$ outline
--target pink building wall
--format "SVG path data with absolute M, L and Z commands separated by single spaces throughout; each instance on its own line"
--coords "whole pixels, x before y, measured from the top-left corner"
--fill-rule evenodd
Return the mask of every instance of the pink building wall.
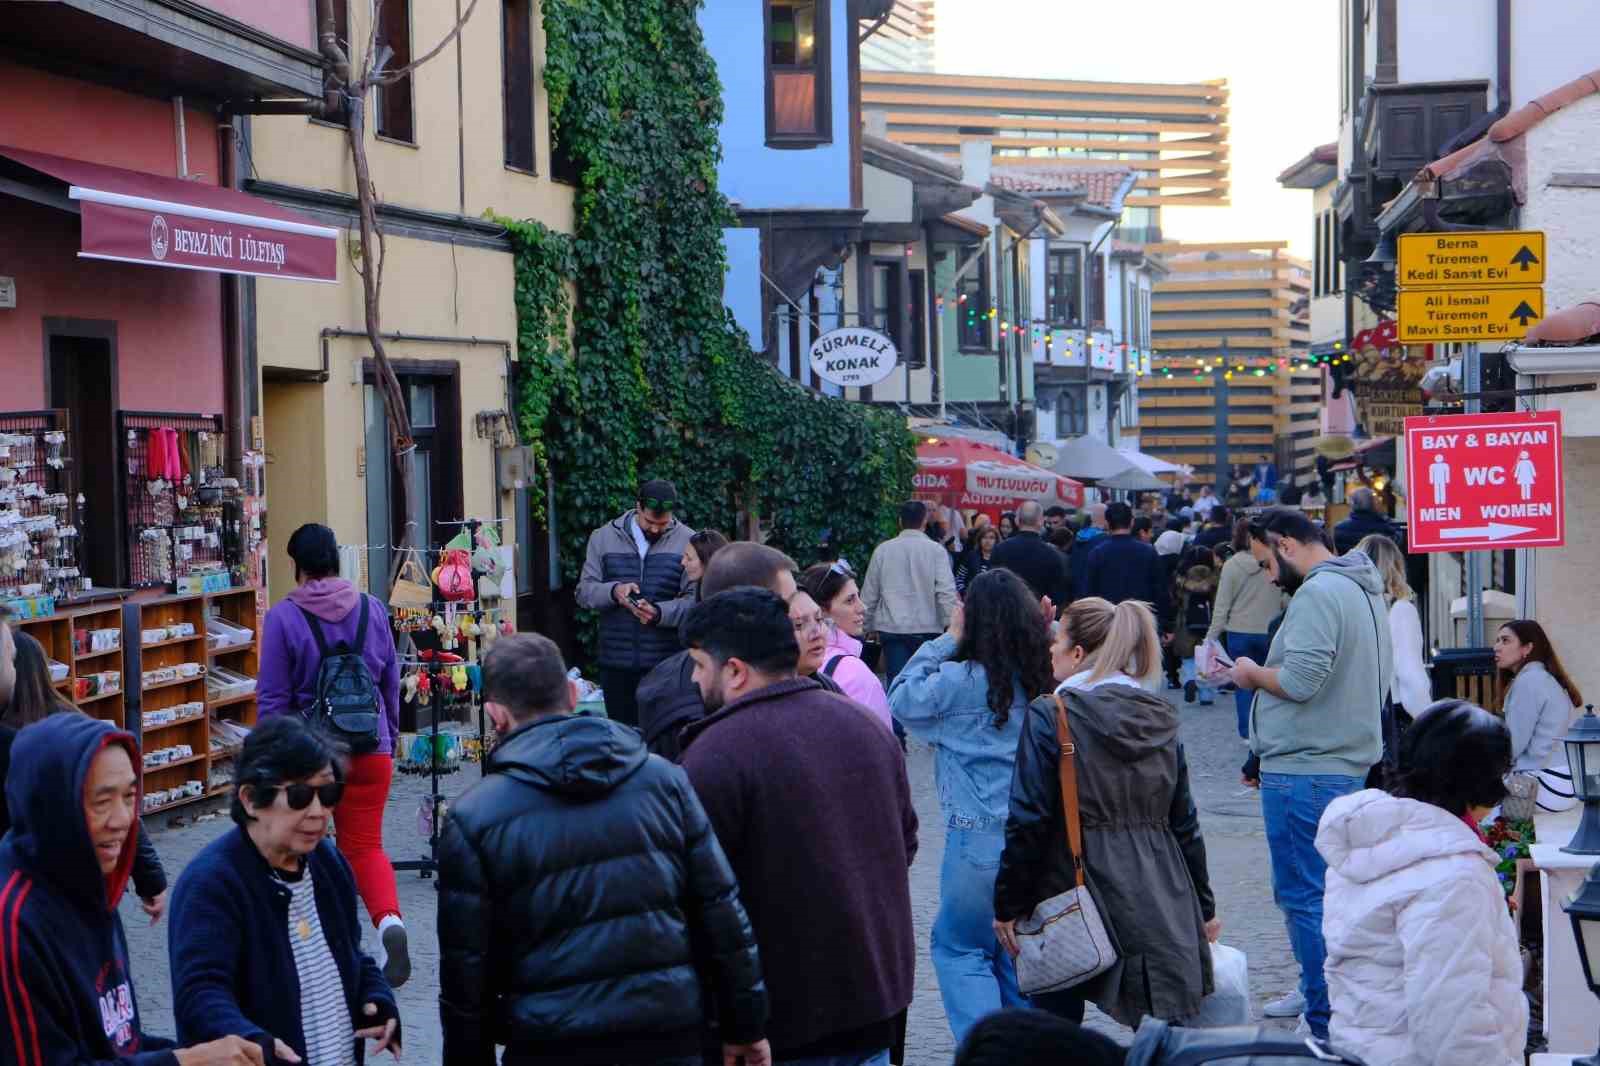
M 309 49 L 315 48 L 314 5 L 308 0 L 197 0 L 201 5 L 292 44 Z

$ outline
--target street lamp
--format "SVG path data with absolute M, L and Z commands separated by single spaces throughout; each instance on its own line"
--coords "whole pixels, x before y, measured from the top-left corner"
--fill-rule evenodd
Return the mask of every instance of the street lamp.
M 1570 842 L 1561 849 L 1566 853 L 1583 855 L 1600 855 L 1600 719 L 1595 716 L 1593 705 L 1587 705 L 1584 714 L 1574 722 L 1567 736 L 1563 738 L 1575 794 L 1584 804 L 1584 811 L 1578 828 Z
M 1600 975 L 1596 974 L 1594 967 L 1600 964 L 1600 864 L 1596 864 L 1576 891 L 1561 905 L 1570 917 L 1584 975 L 1593 993 L 1600 997 Z M 1600 1066 L 1600 1050 L 1595 1055 L 1573 1060 L 1573 1066 Z

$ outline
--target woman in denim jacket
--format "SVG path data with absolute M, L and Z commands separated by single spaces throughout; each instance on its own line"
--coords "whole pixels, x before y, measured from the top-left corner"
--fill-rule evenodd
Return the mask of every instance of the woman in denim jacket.
M 941 905 L 932 933 L 931 953 L 950 1025 L 958 1044 L 978 1019 L 999 1008 L 1028 1005 L 1018 990 L 1012 959 L 999 947 L 993 928 L 993 890 L 1004 834 L 1017 743 L 1029 701 L 1053 688 L 1049 631 L 1039 604 L 1021 578 L 1009 570 L 995 568 L 974 578 L 945 635 L 922 646 L 895 680 L 888 694 L 892 711 L 910 734 L 933 745 L 941 808 L 947 827 L 941 882 Z

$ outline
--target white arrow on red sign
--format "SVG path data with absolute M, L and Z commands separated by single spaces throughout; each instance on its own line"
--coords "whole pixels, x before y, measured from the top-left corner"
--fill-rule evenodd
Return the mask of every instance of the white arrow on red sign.
M 1444 539 L 1456 540 L 1467 539 L 1478 539 L 1501 540 L 1534 531 L 1534 527 L 1530 527 L 1494 522 L 1480 527 L 1462 527 L 1439 530 L 1439 536 Z

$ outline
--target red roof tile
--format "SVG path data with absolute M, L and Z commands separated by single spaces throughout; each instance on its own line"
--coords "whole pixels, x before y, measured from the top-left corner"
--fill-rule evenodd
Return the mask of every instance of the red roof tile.
M 1600 91 L 1600 69 L 1575 79 L 1509 113 L 1490 126 L 1487 135 L 1424 167 L 1417 176 L 1418 181 L 1431 181 L 1452 177 L 1468 165 L 1485 158 L 1505 158 L 1504 151 L 1496 146 L 1509 145 L 1546 118 L 1577 100 Z
M 1550 314 L 1528 332 L 1525 341 L 1527 345 L 1568 346 L 1583 343 L 1600 334 L 1600 297 L 1595 300 L 1586 301 Z
M 1026 194 L 1057 193 L 1079 193 L 1084 195 L 1087 203 L 1106 208 L 1116 206 L 1120 194 L 1126 195 L 1125 185 L 1134 172 L 1131 168 L 1089 168 L 1040 159 L 1027 161 L 1026 165 L 1004 164 L 995 168 L 990 180 L 996 185 L 1009 191 Z

